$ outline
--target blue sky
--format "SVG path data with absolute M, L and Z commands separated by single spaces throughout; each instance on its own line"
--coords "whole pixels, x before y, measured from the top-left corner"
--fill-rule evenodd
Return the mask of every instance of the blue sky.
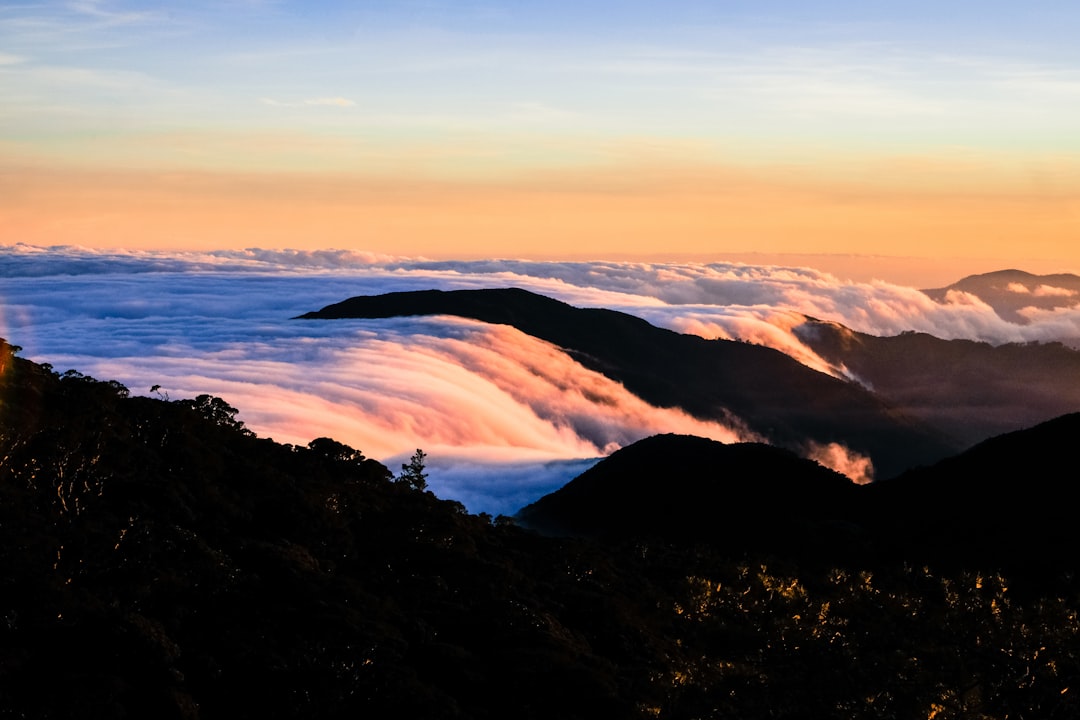
M 0 50 L 9 93 L 3 126 L 7 134 L 34 134 L 51 127 L 71 132 L 114 131 L 127 125 L 216 129 L 257 125 L 310 129 L 415 123 L 433 130 L 508 128 L 713 138 L 764 137 L 780 142 L 813 138 L 834 143 L 838 127 L 859 143 L 939 143 L 1008 144 L 1007 133 L 1044 131 L 1052 137 L 1013 139 L 1036 146 L 1065 139 L 1066 120 L 1075 121 L 1080 87 L 1080 59 L 1072 36 L 1080 11 L 1067 3 L 681 2 L 655 3 L 336 3 L 232 2 L 195 4 L 84 2 L 9 4 L 0 11 Z

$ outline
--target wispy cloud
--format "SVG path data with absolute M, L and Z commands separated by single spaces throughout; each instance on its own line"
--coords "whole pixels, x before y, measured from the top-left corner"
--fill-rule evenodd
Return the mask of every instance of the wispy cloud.
M 111 3 L 104 0 L 73 0 L 68 3 L 68 7 L 78 14 L 92 18 L 105 27 L 127 26 L 159 21 L 165 17 L 165 13 L 147 10 L 141 11 L 123 11 L 114 9 L 115 3 Z
M 798 35 L 761 33 L 759 26 L 710 26 L 693 32 L 676 20 L 638 36 L 615 33 L 600 35 L 500 24 L 485 30 L 453 23 L 411 24 L 415 8 L 364 12 L 335 8 L 322 17 L 285 4 L 241 2 L 168 8 L 90 0 L 37 4 L 0 15 L 0 37 L 7 52 L 57 66 L 78 50 L 83 66 L 147 72 L 196 86 L 205 99 L 196 115 L 203 126 L 221 126 L 223 107 L 230 107 L 229 120 L 258 122 L 258 112 L 235 107 L 239 92 L 279 107 L 364 105 L 365 115 L 392 129 L 404 124 L 443 130 L 554 129 L 569 136 L 586 132 L 664 139 L 694 137 L 739 146 L 814 143 L 890 146 L 900 145 L 997 147 L 1018 143 L 1076 147 L 1067 130 L 1075 126 L 1077 74 L 1069 63 L 996 54 L 949 54 L 906 37 L 885 36 L 873 41 L 819 37 L 813 43 Z M 293 121 L 300 128 L 328 119 L 299 115 Z M 150 47 L 152 39 L 172 34 L 180 40 Z M 316 32 L 289 33 L 295 23 Z M 119 47 L 140 49 L 129 54 L 107 51 Z M 158 110 L 163 121 L 171 108 Z
M 349 99 L 341 97 L 324 97 L 304 100 L 303 104 L 307 105 L 322 106 L 347 107 L 352 107 L 357 104 Z
M 260 100 L 263 104 L 275 107 L 292 107 L 317 106 L 337 107 L 344 108 L 357 106 L 354 101 L 343 97 L 322 97 L 293 101 L 283 101 L 270 98 L 261 98 Z
M 81 52 L 93 55 L 96 51 L 141 45 L 153 38 L 175 35 L 178 29 L 186 26 L 186 21 L 180 18 L 186 14 L 164 9 L 118 9 L 116 3 L 99 0 L 73 0 L 67 3 L 58 1 L 20 5 L 11 5 L 0 9 L 0 38 L 11 47 L 19 47 L 40 60 L 48 62 L 54 56 Z

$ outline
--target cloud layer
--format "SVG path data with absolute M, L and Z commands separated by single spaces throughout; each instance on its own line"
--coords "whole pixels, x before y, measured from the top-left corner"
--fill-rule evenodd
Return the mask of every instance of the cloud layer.
M 954 292 L 939 304 L 917 290 L 885 283 L 852 283 L 812 269 L 728 264 L 692 265 L 612 263 L 428 262 L 346 251 L 234 251 L 203 253 L 106 253 L 75 248 L 0 247 L 0 334 L 23 347 L 26 357 L 123 383 L 141 395 L 157 384 L 173 398 L 215 393 L 241 409 L 241 418 L 259 434 L 303 445 L 316 436 L 333 436 L 394 467 L 419 446 L 429 453 L 435 492 L 466 501 L 473 511 L 508 512 L 566 481 L 595 459 L 647 435 L 663 432 L 689 433 L 726 441 L 753 439 L 740 429 L 697 420 L 677 410 L 652 407 L 614 382 L 576 363 L 559 349 L 509 328 L 452 318 L 322 321 L 291 320 L 297 315 L 354 295 L 429 288 L 524 287 L 577 305 L 617 308 L 678 331 L 757 342 L 777 348 L 815 369 L 844 376 L 802 344 L 796 331 L 805 314 L 883 336 L 916 329 L 942 337 L 1007 342 L 1080 336 L 1080 309 L 1027 310 L 1028 326 L 1005 322 L 975 296 Z M 812 457 L 865 482 L 873 468 L 838 445 L 813 449 Z

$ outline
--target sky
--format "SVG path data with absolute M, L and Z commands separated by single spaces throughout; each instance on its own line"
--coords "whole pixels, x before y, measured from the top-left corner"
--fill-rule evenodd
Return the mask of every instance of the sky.
M 140 249 L 333 248 L 439 259 L 521 258 L 570 260 L 743 261 L 809 265 L 864 281 L 874 277 L 926 287 L 1006 266 L 1039 272 L 1080 271 L 1080 49 L 1074 40 L 1080 9 L 1075 3 L 774 1 L 562 2 L 296 2 L 267 0 L 15 2 L 0 3 L 0 243 Z

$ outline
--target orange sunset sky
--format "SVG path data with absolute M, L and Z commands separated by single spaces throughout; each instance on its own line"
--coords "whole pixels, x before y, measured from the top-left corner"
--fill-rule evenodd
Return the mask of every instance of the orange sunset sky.
M 812 265 L 853 277 L 931 284 L 1006 266 L 1041 272 L 1080 271 L 1080 53 L 1064 29 L 1080 12 L 1041 2 L 1015 9 L 1003 4 L 957 2 L 947 14 L 921 2 L 868 9 L 857 3 L 732 3 L 610 4 L 374 4 L 255 2 L 167 6 L 103 1 L 12 5 L 0 11 L 0 242 L 133 249 L 342 248 L 438 258 L 515 257 L 566 259 L 760 260 Z

